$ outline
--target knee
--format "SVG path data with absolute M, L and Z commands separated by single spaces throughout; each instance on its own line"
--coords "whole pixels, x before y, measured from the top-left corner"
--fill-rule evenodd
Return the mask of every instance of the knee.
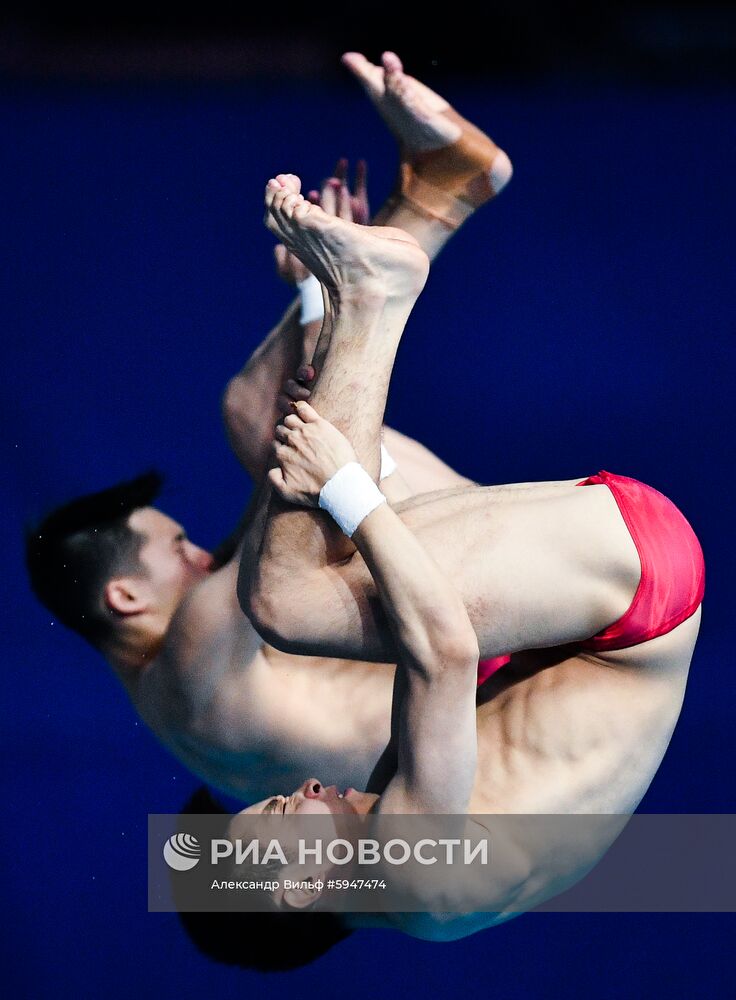
M 241 609 L 265 643 L 285 652 L 297 652 L 293 615 L 287 614 L 287 610 L 292 604 L 282 585 L 272 579 L 264 579 L 264 575 L 257 571 L 249 575 L 241 574 L 238 583 L 238 597 Z
M 253 427 L 253 393 L 249 393 L 242 377 L 236 375 L 228 383 L 223 394 L 221 402 L 222 415 L 226 428 L 230 434 L 241 434 L 250 433 Z
M 264 633 L 275 631 L 276 626 L 274 602 L 270 598 L 269 589 L 264 586 L 257 568 L 247 573 L 242 564 L 238 579 L 237 592 L 238 599 L 241 609 L 262 637 L 267 640 Z

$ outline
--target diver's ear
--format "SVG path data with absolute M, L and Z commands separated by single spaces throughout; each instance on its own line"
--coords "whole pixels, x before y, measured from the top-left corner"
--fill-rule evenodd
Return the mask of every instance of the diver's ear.
M 314 881 L 303 880 L 304 886 L 285 889 L 282 896 L 282 904 L 285 908 L 289 908 L 299 910 L 306 909 L 315 904 L 322 894 L 322 888 L 318 888 Z M 323 882 L 320 876 L 318 881 Z
M 118 577 L 108 581 L 104 589 L 104 598 L 106 606 L 111 610 L 123 616 L 139 614 L 150 608 L 151 594 L 145 578 L 132 576 Z

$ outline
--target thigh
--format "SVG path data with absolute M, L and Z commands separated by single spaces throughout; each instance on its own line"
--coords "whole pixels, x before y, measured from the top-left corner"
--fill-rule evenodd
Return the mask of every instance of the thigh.
M 533 648 L 558 646 L 591 637 L 622 616 L 630 604 L 638 582 L 640 567 L 637 552 L 610 492 L 606 486 L 575 487 L 576 480 L 566 484 L 518 484 L 513 487 L 466 487 L 418 498 L 401 505 L 400 515 L 460 593 L 478 638 L 482 659 Z M 289 652 L 395 662 L 396 650 L 369 570 L 357 552 L 342 562 L 303 568 L 298 579 L 289 578 L 295 592 L 289 604 L 287 648 Z
M 401 505 L 400 515 L 460 592 L 479 640 L 483 658 L 531 648 L 557 646 L 591 637 L 622 615 L 631 603 L 639 580 L 640 566 L 637 552 L 611 493 L 606 486 L 578 489 L 572 484 L 518 484 L 514 487 L 469 487 L 418 498 Z M 359 555 L 344 567 L 344 580 L 357 600 L 364 591 L 372 597 L 372 580 Z

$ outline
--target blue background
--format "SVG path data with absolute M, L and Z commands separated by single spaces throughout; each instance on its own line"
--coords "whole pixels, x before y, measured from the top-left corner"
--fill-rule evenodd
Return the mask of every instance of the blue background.
M 340 155 L 369 157 L 374 208 L 391 185 L 395 154 L 374 112 L 351 86 L 250 84 L 234 86 L 29 87 L 0 95 L 7 139 L 1 152 L 7 287 L 3 292 L 3 491 L 7 512 L 0 522 L 4 575 L 2 767 L 5 777 L 2 948 L 8 996 L 231 996 L 298 991 L 301 996 L 483 995 L 517 997 L 722 996 L 732 989 L 733 918 L 709 915 L 528 916 L 455 945 L 432 945 L 379 932 L 361 932 L 308 970 L 271 979 L 215 966 L 195 953 L 172 915 L 146 914 L 145 837 L 147 812 L 177 812 L 197 782 L 145 731 L 101 658 L 35 604 L 24 579 L 20 539 L 23 520 L 78 493 L 95 489 L 156 463 L 169 475 L 162 506 L 184 522 L 193 540 L 211 546 L 237 521 L 251 487 L 226 446 L 219 417 L 220 392 L 290 299 L 272 271 L 271 238 L 261 227 L 261 192 L 268 175 L 288 169 L 314 186 Z M 734 811 L 733 724 L 736 695 L 729 630 L 733 615 L 733 347 L 734 91 L 544 83 L 503 88 L 457 82 L 444 88 L 459 109 L 486 127 L 513 156 L 517 175 L 508 191 L 467 226 L 438 262 L 412 319 L 397 364 L 388 418 L 398 428 L 419 437 L 464 473 L 489 483 L 579 477 L 604 467 L 643 479 L 672 496 L 694 525 L 706 550 L 708 595 L 682 718 L 642 810 L 682 812 Z

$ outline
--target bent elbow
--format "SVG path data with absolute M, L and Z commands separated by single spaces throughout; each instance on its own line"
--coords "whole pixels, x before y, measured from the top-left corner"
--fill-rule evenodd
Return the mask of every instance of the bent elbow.
M 458 673 L 469 669 L 476 671 L 479 658 L 479 649 L 476 635 L 469 623 L 465 626 L 455 623 L 437 622 L 420 637 L 414 636 L 411 643 L 414 651 L 414 661 L 420 664 L 427 673 L 448 672 Z
M 468 628 L 456 628 L 450 633 L 443 636 L 441 649 L 442 659 L 446 669 L 461 671 L 470 667 L 476 671 L 480 656 L 477 638 L 473 629 L 468 624 Z
M 472 664 L 476 669 L 479 658 L 479 650 L 477 637 L 464 607 L 458 599 L 456 606 L 445 613 L 436 615 L 432 624 L 432 637 L 445 669 L 461 670 Z

